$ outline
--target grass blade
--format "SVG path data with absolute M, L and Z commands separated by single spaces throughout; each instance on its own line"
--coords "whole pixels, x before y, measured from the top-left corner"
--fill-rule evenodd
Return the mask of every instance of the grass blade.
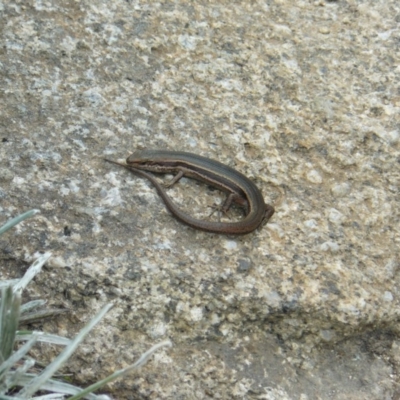
M 48 334 L 43 332 L 35 331 L 17 331 L 17 334 L 15 338 L 16 341 L 30 340 L 32 336 L 37 336 L 37 341 L 42 342 L 59 345 L 63 345 L 66 346 L 70 344 L 71 343 L 71 339 L 52 334 Z
M 45 263 L 50 257 L 51 253 L 47 252 L 49 253 L 45 253 L 36 259 L 36 260 L 28 269 L 22 279 L 20 279 L 18 283 L 15 285 L 13 289 L 15 293 L 20 292 L 22 292 L 32 279 L 40 272 L 42 267 Z
M 18 280 L 20 279 L 14 279 L 10 280 L 4 280 L 0 281 L 0 289 L 2 289 L 9 286 L 13 286 L 20 281 Z
M 19 223 L 28 218 L 40 212 L 40 211 L 41 210 L 33 209 L 12 219 L 0 228 L 0 235 L 1 235 Z
M 53 362 L 49 365 L 36 377 L 23 388 L 18 394 L 19 396 L 23 396 L 27 397 L 31 396 L 38 390 L 43 387 L 44 383 L 63 365 L 76 349 L 80 343 L 89 332 L 101 319 L 109 310 L 112 306 L 112 304 L 107 304 L 79 333 L 63 351 L 59 355 Z
M 22 305 L 20 310 L 22 314 L 26 312 L 30 311 L 34 309 L 45 305 L 47 301 L 43 300 L 40 299 L 38 300 L 29 301 L 29 302 Z
M 160 348 L 166 346 L 172 346 L 172 344 L 168 339 L 156 345 L 152 346 L 149 350 L 142 354 L 140 358 L 132 365 L 126 368 L 117 371 L 110 375 L 104 379 L 86 388 L 78 394 L 67 399 L 70 400 L 78 400 L 82 398 L 89 393 L 94 391 L 100 388 L 109 382 L 132 371 L 132 370 L 137 369 L 147 362 L 151 355 Z
M 23 357 L 27 354 L 27 353 L 33 346 L 36 343 L 38 336 L 33 334 L 29 341 L 26 342 L 19 350 L 15 352 L 5 361 L 0 365 L 0 381 L 3 381 L 4 374 L 6 374 L 11 367 L 15 364 Z
M 73 395 L 79 393 L 82 389 L 76 386 L 72 385 L 68 383 L 58 381 L 56 380 L 50 379 L 45 382 L 41 388 L 41 390 L 51 391 L 60 393 L 66 395 Z M 29 383 L 35 376 L 34 374 L 27 374 L 22 375 L 20 382 L 21 385 L 25 385 Z M 102 395 L 89 394 L 85 397 L 90 400 L 98 400 L 101 398 L 103 398 Z M 26 396 L 22 398 L 26 400 Z M 105 398 L 109 398 L 108 396 Z M 36 397 L 33 398 L 36 399 Z
M 18 294 L 14 293 L 13 288 L 11 286 L 2 289 L 2 293 L 0 307 L 0 363 L 9 358 L 13 350 L 14 341 L 18 325 L 21 297 L 19 293 Z

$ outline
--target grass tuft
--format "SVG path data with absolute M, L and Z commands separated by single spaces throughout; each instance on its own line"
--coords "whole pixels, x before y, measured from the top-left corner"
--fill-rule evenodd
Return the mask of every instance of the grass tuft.
M 172 345 L 169 340 L 156 344 L 143 354 L 133 365 L 115 372 L 104 379 L 84 389 L 75 386 L 52 377 L 66 362 L 93 327 L 98 323 L 111 308 L 113 304 L 106 304 L 98 314 L 81 330 L 75 338 L 70 339 L 42 332 L 30 331 L 18 331 L 18 326 L 28 313 L 46 304 L 44 300 L 36 300 L 21 305 L 21 293 L 35 276 L 41 271 L 42 267 L 51 256 L 51 253 L 45 253 L 38 258 L 28 269 L 22 279 L 0 281 L 1 298 L 0 303 L 0 400 L 48 400 L 65 399 L 67 395 L 69 400 L 77 400 L 83 398 L 93 400 L 107 400 L 111 398 L 106 395 L 96 395 L 92 393 L 111 381 L 139 368 L 146 363 L 153 353 L 163 347 Z M 39 373 L 30 372 L 38 362 L 27 355 L 37 341 L 65 346 L 57 357 Z M 0 236 L 22 221 L 38 213 L 40 210 L 31 210 L 9 221 L 0 228 Z M 47 314 L 36 311 L 32 314 L 43 318 Z M 17 350 L 15 347 L 16 342 L 24 342 Z M 57 314 L 53 309 L 47 316 Z M 44 396 L 42 392 L 50 392 Z M 39 391 L 40 395 L 35 396 Z

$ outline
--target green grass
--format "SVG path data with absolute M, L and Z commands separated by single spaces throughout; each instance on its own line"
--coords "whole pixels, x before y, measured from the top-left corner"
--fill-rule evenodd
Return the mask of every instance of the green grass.
M 43 312 L 36 310 L 45 304 L 45 300 L 36 300 L 21 305 L 21 296 L 22 292 L 33 278 L 41 271 L 42 267 L 51 256 L 51 253 L 45 253 L 36 260 L 28 269 L 22 278 L 9 281 L 0 281 L 1 298 L 0 303 L 0 400 L 4 399 L 23 400 L 31 399 L 42 400 L 68 399 L 73 400 L 81 399 L 102 400 L 111 399 L 106 395 L 95 395 L 94 392 L 113 380 L 121 377 L 145 364 L 155 351 L 166 346 L 171 346 L 171 342 L 167 340 L 155 345 L 143 354 L 133 365 L 115 372 L 109 376 L 84 389 L 78 387 L 52 377 L 66 362 L 93 327 L 98 323 L 111 308 L 112 304 L 106 304 L 102 309 L 78 334 L 75 338 L 71 339 L 36 331 L 18 331 L 18 325 L 27 313 L 34 319 L 35 315 L 43 316 Z M 33 367 L 39 363 L 35 359 L 29 356 L 29 352 L 37 342 L 41 342 L 63 346 L 63 349 L 53 361 L 38 373 L 34 373 Z M 33 216 L 39 212 L 38 210 L 31 210 L 9 221 L 0 228 L 0 236 L 22 221 Z M 43 396 L 43 392 L 49 393 Z

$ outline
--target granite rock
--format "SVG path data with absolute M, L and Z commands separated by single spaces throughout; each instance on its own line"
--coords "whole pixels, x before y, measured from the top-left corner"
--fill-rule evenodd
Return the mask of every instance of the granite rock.
M 117 399 L 234 399 L 386 399 L 399 397 L 399 234 L 400 91 L 399 10 L 398 1 L 261 1 L 219 2 L 63 1 L 0 1 L 0 213 L 3 221 L 31 208 L 39 208 L 42 213 L 2 238 L 1 276 L 19 276 L 39 251 L 52 251 L 53 257 L 28 291 L 30 298 L 46 298 L 54 305 L 65 305 L 74 312 L 34 327 L 72 337 L 103 304 L 113 301 L 114 307 L 65 368 L 83 386 L 135 361 L 138 355 L 153 344 L 170 337 L 175 347 L 159 352 L 143 370 L 109 386 L 108 391 Z M 102 158 L 123 159 L 137 148 L 165 148 L 200 153 L 235 167 L 255 181 L 276 211 L 268 225 L 241 238 L 198 232 L 172 219 L 151 184 L 125 170 L 104 162 Z M 208 218 L 208 206 L 223 199 L 219 192 L 185 178 L 168 191 L 181 207 L 200 218 Z M 41 348 L 44 360 L 54 357 L 54 349 Z M 240 210 L 233 210 L 231 218 L 241 218 Z

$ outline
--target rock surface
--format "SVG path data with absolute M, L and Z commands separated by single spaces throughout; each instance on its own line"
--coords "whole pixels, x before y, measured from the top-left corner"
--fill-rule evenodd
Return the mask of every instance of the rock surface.
M 51 304 L 69 306 L 74 313 L 34 327 L 72 337 L 97 310 L 110 301 L 116 305 L 66 367 L 82 387 L 135 361 L 138 355 L 153 344 L 170 337 L 175 347 L 159 352 L 143 370 L 111 385 L 108 392 L 118 399 L 392 399 L 400 397 L 399 283 L 400 85 L 400 7 L 397 1 L 271 1 L 212 2 L 56 1 L 0 1 L 0 208 L 1 222 L 34 207 L 42 213 L 2 238 L 2 276 L 20 276 L 26 266 L 17 260 L 33 261 L 36 251 L 52 251 L 53 257 L 28 291 L 31 298 L 47 298 Z M 232 165 L 255 181 L 277 212 L 263 229 L 240 238 L 198 232 L 173 220 L 150 183 L 104 161 L 103 157 L 121 160 L 139 147 L 192 151 Z M 207 218 L 207 206 L 222 200 L 220 193 L 186 178 L 168 191 L 177 203 L 197 216 Z M 44 358 L 54 357 L 54 349 L 41 348 Z M 232 211 L 232 218 L 240 218 L 240 212 Z

